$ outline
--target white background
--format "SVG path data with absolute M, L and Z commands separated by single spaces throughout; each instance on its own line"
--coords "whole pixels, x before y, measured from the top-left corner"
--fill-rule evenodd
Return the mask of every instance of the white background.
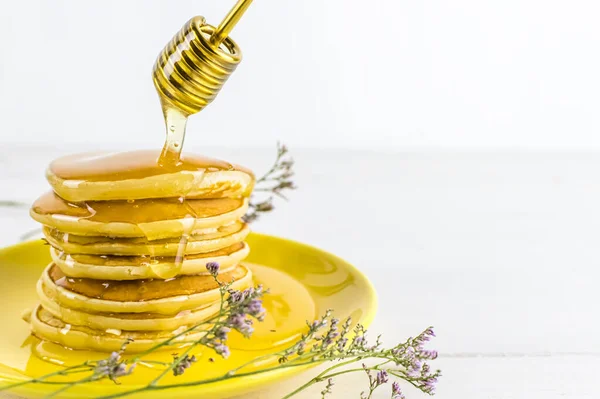
M 600 27 L 598 20 L 600 5 L 597 1 L 506 0 L 502 1 L 458 0 L 454 1 L 330 0 L 257 0 L 232 35 L 242 47 L 245 59 L 214 104 L 190 121 L 188 140 L 192 145 L 269 146 L 278 138 L 295 147 L 344 147 L 373 148 L 442 147 L 597 148 L 600 144 L 600 72 Z M 193 15 L 202 15 L 216 25 L 235 1 L 214 0 L 166 1 L 67 1 L 19 0 L 0 3 L 0 142 L 39 143 L 95 143 L 113 148 L 118 142 L 137 147 L 158 147 L 163 139 L 161 113 L 150 75 L 154 59 L 173 34 Z

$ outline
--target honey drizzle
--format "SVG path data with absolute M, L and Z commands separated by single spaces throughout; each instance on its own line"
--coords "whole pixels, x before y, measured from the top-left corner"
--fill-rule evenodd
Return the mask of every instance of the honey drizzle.
M 165 142 L 161 153 L 157 163 L 161 166 L 170 169 L 174 167 L 179 163 L 184 142 L 188 115 L 176 108 L 167 105 L 163 105 L 163 112 L 165 123 L 167 129 Z

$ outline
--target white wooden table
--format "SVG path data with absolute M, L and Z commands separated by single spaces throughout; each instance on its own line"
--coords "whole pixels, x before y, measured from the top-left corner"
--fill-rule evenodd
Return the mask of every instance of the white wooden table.
M 600 153 L 474 153 L 418 152 L 388 153 L 309 150 L 295 150 L 298 191 L 292 194 L 290 203 L 280 203 L 275 213 L 256 223 L 253 229 L 310 243 L 335 253 L 354 263 L 372 279 L 380 297 L 380 309 L 372 330 L 390 344 L 417 333 L 429 325 L 435 325 L 438 338 L 433 342 L 442 355 L 436 365 L 444 370 L 437 397 L 466 399 L 555 398 L 583 399 L 600 397 L 594 375 L 600 364 L 600 292 L 598 288 L 600 275 Z M 0 148 L 2 199 L 30 202 L 47 188 L 42 171 L 51 158 L 77 149 L 21 148 Z M 26 209 L 0 209 L 0 246 L 17 242 L 19 236 L 37 226 L 28 218 Z M 272 161 L 274 149 L 242 150 L 206 149 L 207 153 L 248 165 L 259 173 Z M 333 398 L 356 397 L 366 385 L 361 376 L 338 380 Z M 257 398 L 275 398 L 282 387 L 278 390 L 257 394 Z M 320 386 L 301 397 L 317 398 Z M 407 388 L 410 398 L 426 397 Z M 375 397 L 389 398 L 387 389 Z

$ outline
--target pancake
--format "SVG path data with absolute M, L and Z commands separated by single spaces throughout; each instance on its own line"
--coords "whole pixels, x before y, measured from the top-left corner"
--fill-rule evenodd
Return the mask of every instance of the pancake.
M 91 298 L 122 302 L 139 302 L 180 296 L 197 294 L 217 289 L 218 285 L 213 276 L 209 275 L 202 275 L 180 276 L 166 280 L 155 279 L 132 280 L 126 281 L 104 280 L 77 278 L 66 276 L 56 265 L 51 264 L 48 271 L 48 275 L 55 285 L 75 293 Z M 239 280 L 246 275 L 247 269 L 238 267 L 227 273 L 220 274 L 219 279 L 226 282 Z
M 115 238 L 103 236 L 82 236 L 60 232 L 60 231 L 46 227 L 42 230 L 45 237 L 50 244 L 61 251 L 71 254 L 116 255 L 130 256 L 134 255 L 167 256 L 175 256 L 180 252 L 181 239 L 162 239 L 150 241 L 144 238 Z M 244 240 L 249 233 L 249 228 L 247 224 L 237 221 L 228 225 L 217 228 L 203 234 L 189 235 L 185 249 L 185 254 L 193 254 L 206 253 L 230 246 Z
M 114 331 L 115 335 L 105 331 L 95 330 L 84 326 L 70 325 L 55 317 L 39 305 L 31 314 L 31 333 L 41 339 L 59 344 L 68 348 L 104 352 L 119 351 L 124 342 L 128 339 L 134 339 L 126 348 L 125 353 L 135 353 L 144 351 L 172 337 L 185 331 L 185 327 L 172 331 Z M 164 348 L 177 348 L 185 345 L 184 341 L 194 341 L 199 339 L 205 334 L 201 329 L 180 336 L 174 339 L 171 344 Z
M 222 161 L 195 155 L 183 156 L 178 164 L 166 167 L 158 164 L 159 151 L 133 151 L 120 153 L 87 153 L 68 156 L 52 161 L 46 172 L 46 177 L 55 192 L 61 197 L 70 202 L 117 200 L 128 200 L 177 197 L 201 198 L 249 197 L 254 184 L 254 176 L 250 170 Z
M 173 265 L 175 261 L 174 257 L 125 256 L 70 254 L 66 254 L 51 247 L 50 252 L 54 262 L 67 276 L 107 280 L 129 280 L 155 278 L 161 278 L 164 274 L 163 270 Z M 221 273 L 228 273 L 249 254 L 249 246 L 243 242 L 239 242 L 228 247 L 205 253 L 186 255 L 178 272 L 179 275 L 208 274 L 206 263 L 215 262 L 219 263 Z
M 38 295 L 46 297 L 62 306 L 90 313 L 155 313 L 169 315 L 175 315 L 181 311 L 195 309 L 220 300 L 220 291 L 211 276 L 182 276 L 168 280 L 107 281 L 89 279 L 67 278 L 54 264 L 50 264 L 42 274 L 37 286 Z M 222 282 L 232 282 L 231 289 L 242 290 L 252 285 L 252 272 L 243 265 L 239 265 L 236 269 L 219 277 Z
M 64 232 L 82 235 L 120 237 L 142 237 L 150 235 L 152 239 L 179 237 L 184 233 L 184 227 L 190 217 L 195 218 L 192 231 L 214 228 L 234 222 L 246 213 L 248 206 L 248 199 L 240 198 L 200 199 L 187 199 L 183 201 L 177 198 L 149 199 L 130 201 L 92 201 L 73 203 L 66 201 L 53 192 L 49 192 L 37 199 L 30 210 L 31 217 L 42 224 Z
M 219 301 L 204 306 L 200 308 L 180 312 L 176 315 L 164 315 L 152 313 L 90 313 L 79 310 L 71 309 L 60 305 L 45 295 L 42 290 L 40 297 L 40 301 L 43 308 L 57 318 L 68 324 L 79 326 L 86 326 L 93 329 L 103 331 L 173 331 L 182 326 L 190 326 L 207 321 L 219 312 L 220 306 Z

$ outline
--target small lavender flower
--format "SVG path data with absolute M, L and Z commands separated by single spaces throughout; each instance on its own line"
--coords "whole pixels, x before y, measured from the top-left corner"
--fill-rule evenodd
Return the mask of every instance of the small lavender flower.
M 262 300 L 256 299 L 252 299 L 248 304 L 245 309 L 245 312 L 251 316 L 255 317 L 259 317 L 265 313 L 265 310 L 262 305 Z
M 311 329 L 316 330 L 317 330 L 327 325 L 327 320 L 315 320 L 310 326 Z
M 335 318 L 331 318 L 330 326 L 327 332 L 324 336 L 320 338 L 322 341 L 322 348 L 324 349 L 330 346 L 339 335 L 339 332 L 337 331 L 338 323 L 339 325 L 339 320 Z
M 382 385 L 388 382 L 388 373 L 384 370 L 382 370 L 377 373 L 375 378 L 376 386 Z
M 253 333 L 252 320 L 248 319 L 245 314 L 232 314 L 227 321 L 227 325 L 232 328 L 238 331 L 247 338 Z
M 435 390 L 435 384 L 438 382 L 437 377 L 433 376 L 428 376 L 430 377 L 426 378 L 421 387 L 426 393 L 433 394 Z
M 236 304 L 242 301 L 243 300 L 243 296 L 242 292 L 235 290 L 228 290 L 229 294 L 228 301 L 230 305 Z
M 438 352 L 434 350 L 421 350 L 419 354 L 419 356 L 426 359 L 435 360 L 438 356 Z
M 213 348 L 217 354 L 221 355 L 224 358 L 228 358 L 230 355 L 230 349 L 225 345 L 221 343 L 218 344 L 213 347 Z
M 197 361 L 196 357 L 194 355 L 190 357 L 190 356 L 186 354 L 180 361 L 178 357 L 179 356 L 174 355 L 174 361 L 178 363 L 173 370 L 173 374 L 174 376 L 178 376 L 182 375 L 185 371 L 186 370 L 191 367 L 193 363 Z
M 226 340 L 228 336 L 228 334 L 231 330 L 229 327 L 223 326 L 217 329 L 215 333 L 215 337 L 220 340 Z
M 346 338 L 342 338 L 337 341 L 337 349 L 340 353 L 341 352 L 345 349 L 346 343 L 347 345 L 348 339 Z
M 393 382 L 392 387 L 392 392 L 391 399 L 406 399 L 402 392 L 398 383 L 399 382 Z
M 121 354 L 125 347 L 130 341 L 128 341 L 123 346 L 120 352 L 112 352 L 109 358 L 97 362 L 93 372 L 96 379 L 108 378 L 118 384 L 117 378 L 131 374 L 135 368 L 135 363 L 127 367 L 125 363 L 121 361 Z
M 216 262 L 209 262 L 206 264 L 206 268 L 207 270 L 211 275 L 216 277 L 218 274 L 220 268 L 220 264 Z
M 305 349 L 306 343 L 305 341 L 300 341 L 296 347 L 296 354 L 300 356 L 305 353 Z

